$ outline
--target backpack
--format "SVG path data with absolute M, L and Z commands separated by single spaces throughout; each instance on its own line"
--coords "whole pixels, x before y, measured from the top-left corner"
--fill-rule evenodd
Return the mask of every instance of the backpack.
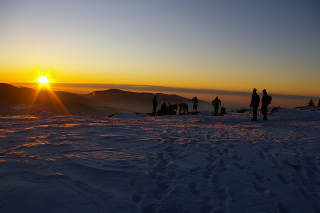
M 270 104 L 272 100 L 272 98 L 269 94 L 268 97 L 267 103 Z

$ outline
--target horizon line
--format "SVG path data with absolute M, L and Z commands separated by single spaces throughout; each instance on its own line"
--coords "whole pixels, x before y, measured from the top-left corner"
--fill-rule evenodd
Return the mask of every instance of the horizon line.
M 235 91 L 208 89 L 203 88 L 203 89 L 192 88 L 174 87 L 165 86 L 149 85 L 124 84 L 99 83 L 74 83 L 60 82 L 58 83 L 50 83 L 51 85 L 62 86 L 68 88 L 89 88 L 105 90 L 112 89 L 118 89 L 125 90 L 127 89 L 132 90 L 145 91 L 151 93 L 150 91 L 157 92 L 155 91 L 168 92 L 191 93 L 206 94 L 210 94 L 215 95 L 219 94 L 226 95 L 244 95 L 242 96 L 252 95 L 252 92 Z M 297 99 L 312 98 L 311 96 L 301 95 L 274 94 L 271 96 L 282 98 L 295 98 Z M 38 84 L 38 82 L 13 82 L 7 84 Z M 94 90 L 90 92 L 98 91 Z

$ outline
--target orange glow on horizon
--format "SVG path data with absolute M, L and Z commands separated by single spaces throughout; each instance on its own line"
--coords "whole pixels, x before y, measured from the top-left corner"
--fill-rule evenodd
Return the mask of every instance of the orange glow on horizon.
M 64 105 L 57 96 L 54 91 L 53 92 L 48 82 L 49 82 L 47 78 L 40 78 L 44 76 L 39 77 L 39 78 L 41 81 L 38 80 L 39 84 L 39 86 L 32 100 L 28 110 L 28 115 L 32 108 L 35 104 L 40 95 L 46 97 L 44 98 L 48 100 L 46 102 L 50 103 L 55 105 L 56 104 L 64 113 L 68 115 L 70 114 L 66 107 Z M 43 80 L 44 83 L 40 82 Z M 45 87 L 45 89 L 42 88 Z

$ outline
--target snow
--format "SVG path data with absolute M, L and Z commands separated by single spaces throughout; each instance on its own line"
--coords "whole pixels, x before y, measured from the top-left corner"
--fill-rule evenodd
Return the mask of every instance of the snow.
M 19 104 L 9 107 L 15 110 L 26 109 L 30 107 L 30 105 L 24 104 Z
M 77 116 L 84 117 L 92 117 L 92 116 L 82 113 Z
M 59 116 L 56 114 L 52 113 L 43 111 L 43 112 L 40 113 L 35 116 L 37 117 L 44 118 L 48 118 L 56 116 Z
M 118 113 L 110 117 L 116 118 L 120 118 L 133 119 L 137 119 L 142 118 L 149 117 L 149 115 L 145 113 Z
M 37 116 L 0 116 L 0 212 L 121 212 L 144 213 L 155 212 L 182 213 L 209 212 L 219 213 L 248 212 L 279 212 L 283 213 L 320 212 L 320 111 L 308 108 L 304 110 L 282 108 L 268 116 L 269 121 L 264 121 L 260 118 L 257 122 L 251 121 L 252 111 L 242 113 L 230 112 L 223 116 L 215 117 L 206 112 L 196 115 L 153 116 L 122 113 L 109 118 L 82 116 L 59 116 L 45 111 Z

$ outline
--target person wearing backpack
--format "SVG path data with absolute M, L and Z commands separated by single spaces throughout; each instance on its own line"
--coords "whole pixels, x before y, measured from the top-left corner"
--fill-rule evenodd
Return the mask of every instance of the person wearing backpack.
M 253 107 L 253 117 L 252 121 L 257 121 L 257 110 L 259 106 L 260 101 L 260 97 L 259 96 L 256 92 L 257 91 L 254 87 L 252 97 L 250 105 L 250 107 Z
M 212 101 L 212 105 L 214 106 L 214 115 L 217 116 L 218 114 L 219 106 L 221 105 L 221 101 L 218 97 L 218 96 Z
M 263 92 L 263 97 L 261 99 L 262 102 L 261 107 L 261 111 L 264 117 L 263 116 L 263 120 L 267 120 L 267 112 L 268 106 L 271 102 L 271 98 L 272 100 L 271 96 L 268 95 L 266 91 L 266 89 L 264 89 Z

